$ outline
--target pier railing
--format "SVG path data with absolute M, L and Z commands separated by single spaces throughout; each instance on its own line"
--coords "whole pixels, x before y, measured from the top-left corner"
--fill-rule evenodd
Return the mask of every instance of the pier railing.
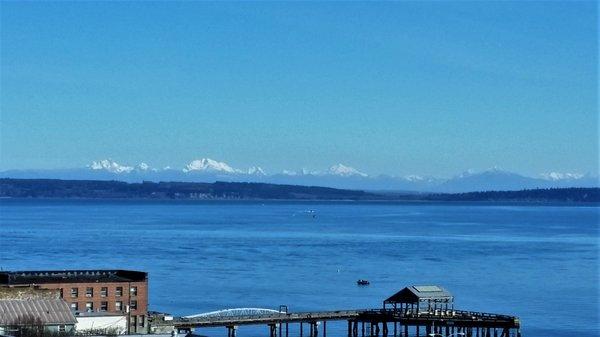
M 347 337 L 391 337 L 454 336 L 477 337 L 520 337 L 520 320 L 516 317 L 507 315 L 463 310 L 432 310 L 428 311 L 381 309 L 352 309 L 346 310 L 303 312 L 288 312 L 284 311 L 271 313 L 259 312 L 251 314 L 242 313 L 238 315 L 213 315 L 190 317 L 180 317 L 167 320 L 153 320 L 151 325 L 158 330 L 192 332 L 193 329 L 208 327 L 227 327 L 228 337 L 237 337 L 237 327 L 244 325 L 264 325 L 269 327 L 269 337 L 289 337 L 289 324 L 299 324 L 299 337 L 327 337 L 327 321 L 347 321 L 348 328 Z
M 302 322 L 328 320 L 344 320 L 356 318 L 359 314 L 366 310 L 339 310 L 335 311 L 300 312 L 288 313 L 283 312 L 268 314 L 252 315 L 230 316 L 217 317 L 213 316 L 209 317 L 200 317 L 188 318 L 182 317 L 174 319 L 171 323 L 177 326 L 222 326 L 230 324 L 237 325 L 260 324 L 267 324 L 285 322 Z
M 497 320 L 511 320 L 516 318 L 514 316 L 473 311 L 457 310 L 450 310 L 418 311 L 408 309 L 404 310 L 382 309 L 369 309 L 360 311 L 359 312 L 364 315 L 377 315 L 392 316 L 400 318 L 425 318 L 429 317 L 436 318 L 469 318 L 474 319 Z
M 163 324 L 184 328 L 227 326 L 289 323 L 346 320 L 372 322 L 399 322 L 411 325 L 423 324 L 423 322 L 439 322 L 445 324 L 464 324 L 475 325 L 480 324 L 518 327 L 519 321 L 517 317 L 506 315 L 473 311 L 457 310 L 414 311 L 408 310 L 375 309 L 353 309 L 349 310 L 302 312 L 285 312 L 253 315 L 193 317 L 180 317 Z

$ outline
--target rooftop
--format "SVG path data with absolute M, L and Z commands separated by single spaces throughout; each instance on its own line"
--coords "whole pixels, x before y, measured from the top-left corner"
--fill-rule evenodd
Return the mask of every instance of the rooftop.
M 0 272 L 0 285 L 14 285 L 33 284 L 56 283 L 76 283 L 99 282 L 139 282 L 147 280 L 147 273 L 138 271 L 126 270 L 64 270 L 60 271 L 18 271 Z
M 8 287 L 6 286 L 0 286 L 0 300 L 15 300 L 38 299 L 60 299 L 60 291 L 57 289 L 40 289 L 39 286 L 21 285 Z
M 434 285 L 414 285 L 412 286 L 406 287 L 391 296 L 384 301 L 386 303 L 416 303 L 420 301 L 440 301 L 449 302 L 453 301 L 453 295 L 442 287 Z
M 15 325 L 30 324 L 39 320 L 43 324 L 74 324 L 77 322 L 68 305 L 63 299 L 31 299 L 29 300 L 0 300 L 0 325 Z

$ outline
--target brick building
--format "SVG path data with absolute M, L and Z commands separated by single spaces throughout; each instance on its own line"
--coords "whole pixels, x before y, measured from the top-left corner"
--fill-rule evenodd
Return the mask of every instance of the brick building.
M 67 302 L 75 315 L 90 315 L 94 313 L 121 314 L 127 316 L 129 333 L 145 333 L 148 329 L 147 315 L 148 299 L 148 282 L 147 273 L 143 272 L 126 270 L 66 270 L 64 271 L 24 271 L 0 272 L 0 286 L 16 287 L 31 286 L 41 289 L 56 289 L 60 292 L 60 296 Z

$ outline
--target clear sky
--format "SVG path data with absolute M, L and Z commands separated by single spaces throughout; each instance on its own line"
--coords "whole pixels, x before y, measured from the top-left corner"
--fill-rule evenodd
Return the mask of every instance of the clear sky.
M 529 175 L 550 171 L 592 173 L 598 172 L 598 12 L 596 2 L 524 2 L 272 3 L 129 2 L 1 2 L 1 169 L 81 167 L 97 159 L 110 158 L 129 165 L 144 161 L 153 166 L 181 167 L 195 158 L 208 157 L 225 161 L 238 168 L 256 164 L 272 172 L 284 169 L 321 169 L 340 162 L 370 173 L 452 175 L 467 169 L 484 169 L 495 166 Z

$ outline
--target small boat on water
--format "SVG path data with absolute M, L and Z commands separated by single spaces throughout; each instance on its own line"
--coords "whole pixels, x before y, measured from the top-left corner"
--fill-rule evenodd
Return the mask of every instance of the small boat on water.
M 367 280 L 363 279 L 359 279 L 358 281 L 357 279 L 357 285 L 361 286 L 365 286 L 370 284 L 371 283 Z
M 317 216 L 316 210 L 308 209 L 310 210 L 301 211 L 293 213 L 292 216 L 300 215 L 300 214 L 309 216 L 313 218 L 316 218 Z

